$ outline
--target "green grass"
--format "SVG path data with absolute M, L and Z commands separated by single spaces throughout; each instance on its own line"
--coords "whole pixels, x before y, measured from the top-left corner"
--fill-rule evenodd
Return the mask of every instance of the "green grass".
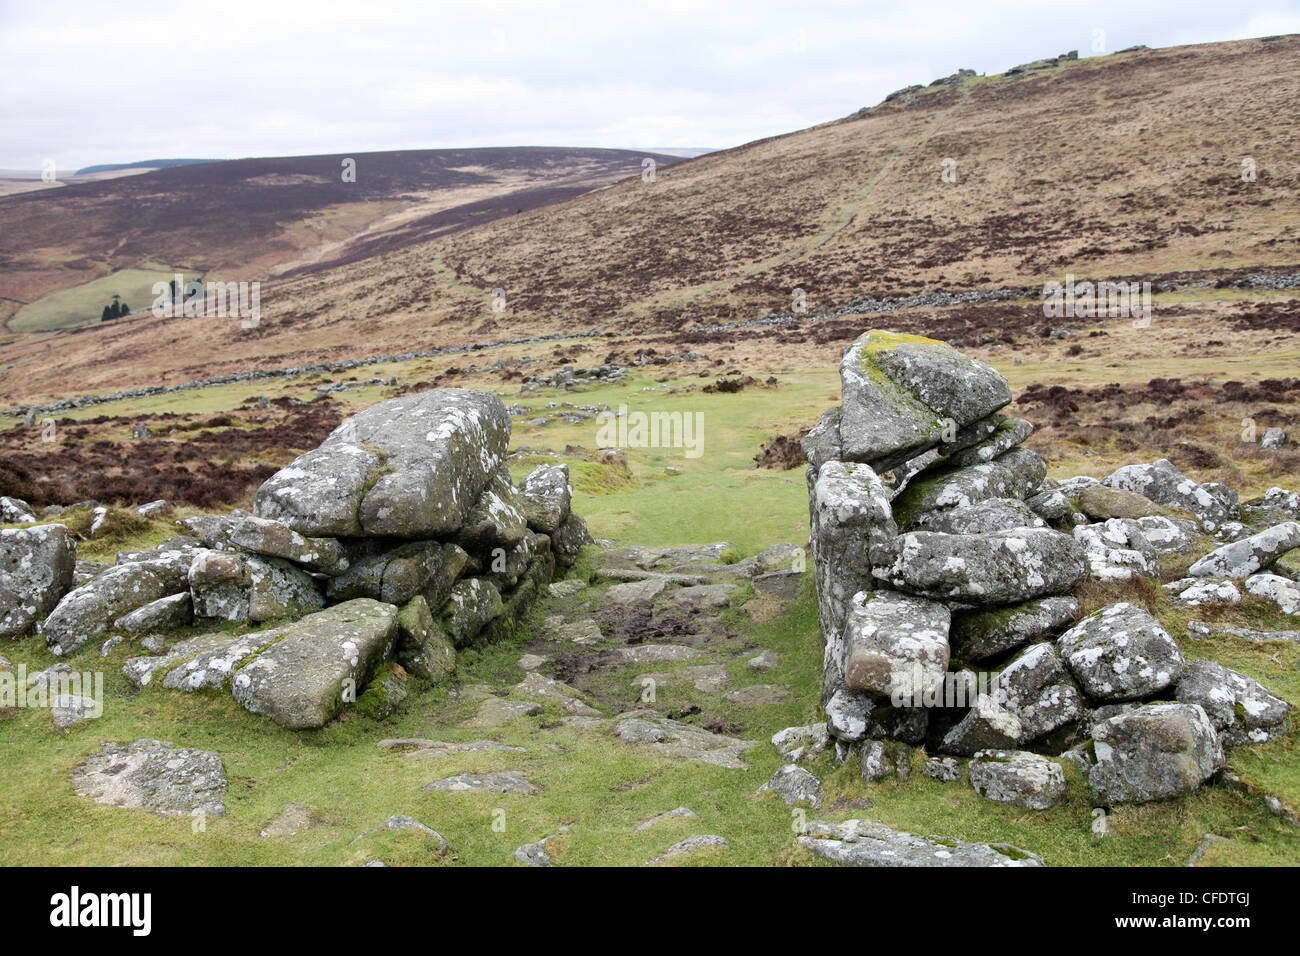
M 244 711 L 226 694 L 188 695 L 154 688 L 136 693 L 120 674 L 121 663 L 136 652 L 121 646 L 102 661 L 91 647 L 73 664 L 105 673 L 105 715 L 60 734 L 44 711 L 0 712 L 0 864 L 355 865 L 378 857 L 391 864 L 503 865 L 514 849 L 568 826 L 573 832 L 547 844 L 558 863 L 628 865 L 645 862 L 691 834 L 717 833 L 732 842 L 731 851 L 708 850 L 683 863 L 822 865 L 795 845 L 791 810 L 773 795 L 752 796 L 783 761 L 766 740 L 778 729 L 819 720 L 821 641 L 810 583 L 798 600 L 775 616 L 763 597 L 722 614 L 735 638 L 708 659 L 725 664 L 733 686 L 773 682 L 791 687 L 791 702 L 759 709 L 731 706 L 681 680 L 659 687 L 658 707 L 681 710 L 697 702 L 759 743 L 747 753 L 748 770 L 729 770 L 664 758 L 622 743 L 603 731 L 560 726 L 558 706 L 494 732 L 459 727 L 478 705 L 417 684 L 397 715 L 380 724 L 354 713 L 318 732 L 291 733 Z M 802 544 L 808 533 L 804 470 L 757 470 L 752 459 L 766 440 L 811 424 L 839 390 L 834 369 L 780 375 L 780 385 L 728 394 L 668 393 L 640 372 L 620 383 L 578 392 L 500 393 L 541 416 L 550 400 L 704 415 L 703 454 L 689 459 L 680 448 L 628 448 L 626 470 L 564 451 L 569 445 L 596 452 L 598 422 L 529 427 L 516 420 L 511 448 L 532 451 L 510 465 L 517 480 L 542 461 L 568 461 L 576 490 L 575 505 L 596 537 L 653 547 L 731 541 L 735 558 L 784 540 Z M 1182 800 L 1114 810 L 1108 839 L 1094 838 L 1086 782 L 1067 764 L 1068 798 L 1052 811 L 1032 812 L 983 800 L 966 783 L 939 783 L 915 773 L 907 783 L 863 784 L 854 765 L 837 766 L 825 753 L 810 768 L 825 784 L 828 805 L 839 799 L 860 803 L 807 816 L 867 816 L 918 834 L 1007 842 L 1039 854 L 1052 865 L 1182 865 L 1207 832 L 1231 838 L 1208 853 L 1205 863 L 1293 865 L 1300 861 L 1300 835 L 1266 810 L 1262 798 L 1214 785 Z M 228 773 L 227 815 L 194 833 L 190 821 L 100 806 L 72 794 L 68 772 L 105 740 L 128 741 L 144 735 L 221 753 Z M 1218 609 L 1178 609 L 1158 588 L 1114 584 L 1083 589 L 1086 609 L 1121 599 L 1149 602 L 1189 657 L 1210 658 L 1242 671 L 1289 701 L 1300 701 L 1300 648 L 1292 644 L 1252 644 L 1228 638 L 1189 640 L 1186 623 L 1193 617 L 1265 629 L 1296 626 L 1260 599 Z M 271 380 L 103 405 L 70 413 L 70 417 L 157 411 L 209 414 L 230 410 L 251 394 L 313 396 L 302 380 Z M 1280 742 L 1230 750 L 1230 765 L 1244 780 L 1300 810 L 1300 720 Z M 524 678 L 515 663 L 547 608 L 540 608 L 514 641 L 461 653 L 456 682 L 507 686 Z M 425 783 L 454 773 L 517 769 L 542 789 L 532 797 L 423 792 Z M 527 749 L 527 754 L 484 752 L 422 760 L 376 749 L 378 739 L 405 736 L 461 741 L 490 738 Z M 150 546 L 176 531 L 167 517 L 79 547 L 83 556 L 110 561 L 114 552 Z M 593 700 L 636 701 L 638 673 L 683 670 L 659 664 L 626 666 L 582 687 Z M 397 813 L 409 814 L 444 835 L 453 855 L 440 860 L 426 836 L 388 832 L 352 839 Z M 314 827 L 296 836 L 268 840 L 257 835 L 287 803 L 308 807 Z M 56 662 L 36 636 L 0 648 L 8 659 L 33 671 Z M 357 371 L 358 378 L 396 374 L 402 382 L 420 380 L 419 360 Z M 743 662 L 764 647 L 785 655 L 776 670 L 756 675 Z M 380 399 L 386 390 L 372 386 L 334 397 L 348 411 Z M 669 821 L 638 834 L 634 826 L 681 804 L 701 818 Z M 671 389 L 711 381 L 690 376 L 667 383 Z M 610 584 L 601 582 L 580 600 L 597 599 Z M 1165 562 L 1171 575 L 1191 560 Z M 557 609 L 580 614 L 582 602 Z M 574 574 L 590 576 L 589 560 Z
M 627 405 L 629 412 L 703 414 L 702 455 L 689 459 L 682 448 L 627 448 L 627 455 L 635 486 L 607 487 L 582 459 L 561 454 L 568 444 L 596 451 L 598 421 L 532 427 L 516 420 L 511 447 L 558 451 L 557 459 L 569 462 L 575 491 L 575 505 L 595 537 L 650 546 L 684 545 L 729 541 L 750 555 L 775 542 L 803 543 L 808 535 L 807 494 L 803 467 L 782 471 L 755 468 L 754 457 L 767 440 L 812 425 L 839 385 L 834 370 L 781 375 L 777 387 L 753 387 L 731 394 L 706 394 L 699 390 L 670 395 L 662 391 L 642 391 L 654 381 L 634 374 L 621 384 L 567 394 L 550 392 L 521 400 L 540 415 L 548 414 L 542 406 L 553 400 L 584 404 Z M 525 475 L 541 458 L 533 457 L 513 467 L 516 479 Z M 707 384 L 709 379 L 680 379 L 668 385 Z
M 120 647 L 103 661 L 91 654 L 80 662 L 82 668 L 104 668 L 107 698 L 103 717 L 57 734 L 43 710 L 0 715 L 0 864 L 357 865 L 379 857 L 391 865 L 500 865 L 510 863 L 514 849 L 568 826 L 573 832 L 547 844 L 553 859 L 565 865 L 636 865 L 692 834 L 717 833 L 732 843 L 731 851 L 709 850 L 683 859 L 684 864 L 818 865 L 793 839 L 798 816 L 773 795 L 752 795 L 783 761 L 765 740 L 779 728 L 816 721 L 821 643 L 809 584 L 787 612 L 762 622 L 737 609 L 723 615 L 749 646 L 726 665 L 734 684 L 779 682 L 792 687 L 794 700 L 770 708 L 711 711 L 745 722 L 744 736 L 761 742 L 747 753 L 748 770 L 732 770 L 667 759 L 615 740 L 607 731 L 559 727 L 557 705 L 494 732 L 459 728 L 478 704 L 450 697 L 446 687 L 418 689 L 385 724 L 351 715 L 320 731 L 295 734 L 245 712 L 226 694 L 189 695 L 153 688 L 135 693 L 119 674 L 128 651 Z M 1011 843 L 1058 865 L 1182 865 L 1207 832 L 1230 837 L 1208 860 L 1217 864 L 1295 865 L 1300 844 L 1294 830 L 1267 812 L 1259 798 L 1214 785 L 1178 801 L 1113 810 L 1109 838 L 1094 838 L 1086 782 L 1068 763 L 1066 801 L 1049 811 L 1033 812 L 984 800 L 966 782 L 940 783 L 914 773 L 907 783 L 863 784 L 853 761 L 837 768 L 828 752 L 809 767 L 824 782 L 827 800 L 871 801 L 867 807 L 807 811 L 809 818 L 867 816 L 918 834 Z M 228 777 L 227 814 L 195 832 L 191 821 L 101 806 L 73 795 L 67 774 L 103 740 L 130 740 L 143 735 L 220 752 Z M 1225 641 L 1186 650 L 1242 669 L 1295 700 L 1300 649 L 1291 646 L 1237 647 Z M 1232 764 L 1243 776 L 1288 800 L 1296 794 L 1297 734 L 1277 743 L 1231 751 Z M 423 792 L 425 783 L 457 773 L 517 769 L 541 789 L 535 797 Z M 456 680 L 463 684 L 508 685 L 524 678 L 515 665 L 527 632 L 518 641 L 462 652 Z M 375 748 L 378 739 L 410 736 L 463 741 L 487 737 L 527 749 L 528 754 L 485 752 L 421 759 Z M 409 814 L 442 834 L 452 846 L 451 856 L 439 859 L 429 838 L 413 833 L 380 833 L 352 840 L 396 813 Z M 265 839 L 257 835 L 287 803 L 308 807 L 314 826 L 295 836 Z M 32 669 L 55 662 L 36 637 L 5 648 L 9 658 Z M 743 664 L 760 647 L 785 655 L 777 669 L 758 676 Z M 635 825 L 681 804 L 693 809 L 700 819 L 674 819 L 637 834 Z M 673 683 L 660 689 L 660 706 L 700 698 Z M 612 677 L 630 684 L 636 673 L 654 668 L 630 665 Z
M 148 310 L 157 296 L 152 290 L 154 283 L 171 281 L 177 270 L 147 269 L 124 269 L 70 288 L 61 289 L 19 309 L 8 323 L 10 330 L 20 333 L 46 332 L 99 323 L 103 309 L 116 294 L 135 311 Z M 187 281 L 199 278 L 195 272 L 183 272 Z M 115 321 L 132 321 L 128 318 Z

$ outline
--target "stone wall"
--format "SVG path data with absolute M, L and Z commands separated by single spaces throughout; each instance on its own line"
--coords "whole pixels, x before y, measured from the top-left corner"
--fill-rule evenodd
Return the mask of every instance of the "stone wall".
M 1244 510 L 1263 520 L 1264 530 L 1244 524 L 1236 494 L 1222 485 L 1193 483 L 1167 461 L 1123 467 L 1105 479 L 1050 480 L 1043 458 L 1021 445 L 1032 432 L 1030 422 L 1001 414 L 1012 392 L 999 372 L 937 341 L 872 331 L 849 347 L 840 366 L 843 405 L 828 410 L 804 441 L 819 622 L 824 640 L 822 701 L 828 734 L 842 759 L 860 751 L 865 778 L 882 759 L 881 741 L 972 759 L 971 779 L 984 794 L 1040 809 L 1057 801 L 1065 786 L 1055 756 L 1078 762 L 1100 804 L 1165 798 L 1197 787 L 1224 767 L 1223 745 L 1272 739 L 1286 731 L 1288 706 L 1251 679 L 1209 661 L 1185 661 L 1175 640 L 1147 610 L 1120 600 L 1083 617 L 1075 590 L 1089 577 L 1106 583 L 1160 575 L 1160 555 L 1191 549 L 1193 539 L 1212 534 L 1227 543 L 1191 567 L 1192 579 L 1168 583 L 1171 593 L 1230 600 L 1236 575 L 1254 592 L 1277 591 L 1281 608 L 1296 581 L 1260 572 L 1300 539 L 1300 517 L 1300 497 L 1277 488 Z M 1294 515 L 1264 508 L 1269 501 L 1295 504 Z
M 156 683 L 175 690 L 228 689 L 244 707 L 294 729 L 320 726 L 353 704 L 382 714 L 402 696 L 407 675 L 437 683 L 453 668 L 456 649 L 508 635 L 557 570 L 572 565 L 589 537 L 583 520 L 572 511 L 567 466 L 541 466 L 516 487 L 504 463 L 512 425 L 503 404 L 490 393 L 443 388 L 378 403 L 341 424 L 324 442 L 269 478 L 256 493 L 254 511 L 185 519 L 186 534 L 152 551 L 119 555 L 117 563 L 74 589 L 75 544 L 58 524 L 5 531 L 3 558 L 15 569 L 0 592 L 0 626 L 8 637 L 38 629 L 54 654 L 71 656 L 94 642 L 139 637 L 152 653 L 128 661 L 124 673 L 138 687 Z M 179 629 L 211 621 L 274 626 L 236 636 L 227 631 L 194 634 L 172 644 L 166 636 Z

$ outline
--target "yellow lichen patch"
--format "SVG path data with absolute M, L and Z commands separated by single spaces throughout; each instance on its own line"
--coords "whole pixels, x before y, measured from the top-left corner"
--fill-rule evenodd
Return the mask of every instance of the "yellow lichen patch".
M 919 335 L 889 332 L 885 331 L 872 330 L 867 333 L 861 349 L 865 352 L 875 352 L 887 350 L 903 344 L 916 344 L 945 346 L 945 343 Z

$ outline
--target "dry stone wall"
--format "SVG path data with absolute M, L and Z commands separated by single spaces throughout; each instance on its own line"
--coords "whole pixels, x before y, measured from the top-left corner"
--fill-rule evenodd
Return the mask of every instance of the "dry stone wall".
M 512 425 L 504 407 L 492 393 L 442 388 L 375 405 L 341 424 L 324 442 L 269 478 L 256 493 L 254 511 L 186 519 L 189 533 L 152 551 L 119 555 L 117 563 L 74 588 L 75 546 L 63 525 L 39 525 L 0 532 L 0 635 L 15 637 L 38 629 L 52 653 L 68 656 L 123 634 L 153 635 L 154 653 L 128 661 L 124 674 L 137 686 L 156 684 L 177 691 L 218 690 L 230 693 L 247 709 L 295 730 L 322 726 L 352 705 L 383 716 L 402 699 L 408 675 L 436 683 L 453 670 L 457 648 L 507 635 L 560 568 L 571 566 L 590 538 L 583 520 L 572 511 L 567 466 L 540 466 L 517 488 L 504 464 Z M 166 633 L 207 622 L 248 624 L 248 633 L 208 632 L 168 642 Z
M 1059 800 L 1065 788 L 1058 759 L 1073 759 L 1085 773 L 1098 804 L 1157 800 L 1194 790 L 1224 767 L 1224 745 L 1271 740 L 1286 731 L 1289 705 L 1246 676 L 1209 661 L 1188 661 L 1160 622 L 1140 606 L 1118 601 L 1083 618 L 1075 591 L 1084 580 L 1121 581 L 1137 576 L 1159 578 L 1161 555 L 1188 552 L 1195 537 L 1212 534 L 1225 544 L 1191 566 L 1188 578 L 1165 585 L 1181 600 L 1232 600 L 1238 584 L 1300 614 L 1300 584 L 1269 567 L 1300 542 L 1300 496 L 1278 489 L 1242 508 L 1234 491 L 1216 483 L 1196 484 L 1167 461 L 1126 466 L 1104 479 L 1052 480 L 1041 457 L 1022 446 L 1033 426 L 1001 412 L 1013 399 L 1009 385 L 996 370 L 936 341 L 872 330 L 853 343 L 840 363 L 843 405 L 828 409 L 804 441 L 818 613 L 824 640 L 822 700 L 826 733 L 842 759 L 858 754 L 865 779 L 874 779 L 891 746 L 920 746 L 951 757 L 970 758 L 971 783 L 988 798 L 1042 810 Z

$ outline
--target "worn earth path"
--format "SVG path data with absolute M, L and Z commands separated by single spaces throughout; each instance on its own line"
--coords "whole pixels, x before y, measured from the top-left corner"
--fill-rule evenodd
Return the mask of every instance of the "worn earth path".
M 483 802 L 485 825 L 513 828 L 512 816 L 532 814 L 528 803 L 543 795 L 554 809 L 550 825 L 527 824 L 534 830 L 512 855 L 517 862 L 537 866 L 560 862 L 570 845 L 601 830 L 599 843 L 642 846 L 642 864 L 654 865 L 696 854 L 724 863 L 738 832 L 753 823 L 729 818 L 709 781 L 719 770 L 752 793 L 768 778 L 752 765 L 751 751 L 758 746 L 769 759 L 771 721 L 760 716 L 796 699 L 791 687 L 774 679 L 787 655 L 757 645 L 737 616 L 780 614 L 803 579 L 803 549 L 782 544 L 743 561 L 728 564 L 728 544 L 673 549 L 627 548 L 605 550 L 597 556 L 591 585 L 577 577 L 552 582 L 535 636 L 512 652 L 513 666 L 501 667 L 498 681 L 460 684 L 428 717 L 429 737 L 388 738 L 377 743 L 404 772 L 412 761 L 429 770 L 424 791 Z M 665 785 L 682 790 L 681 802 L 666 797 L 660 812 L 620 821 L 624 794 Z M 784 807 L 776 811 L 776 834 L 790 842 Z M 608 786 L 592 789 L 591 773 L 608 777 Z

